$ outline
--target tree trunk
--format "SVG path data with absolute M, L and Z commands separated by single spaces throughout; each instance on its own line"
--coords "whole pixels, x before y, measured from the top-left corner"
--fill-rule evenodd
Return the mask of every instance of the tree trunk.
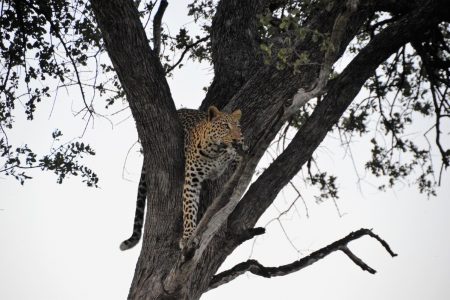
M 257 220 L 273 201 L 280 190 L 300 169 L 344 112 L 366 80 L 383 61 L 427 26 L 434 26 L 445 16 L 450 16 L 449 10 L 444 0 L 432 1 L 414 8 L 372 40 L 337 78 L 328 83 L 332 63 L 338 59 L 370 14 L 377 9 L 374 4 L 349 5 L 352 1 L 335 1 L 325 8 L 315 12 L 306 25 L 311 29 L 328 34 L 333 44 L 327 51 L 319 43 L 307 38 L 298 47 L 299 51 L 306 52 L 314 64 L 302 66 L 298 75 L 288 70 L 280 70 L 262 63 L 258 40 L 257 16 L 270 1 L 255 0 L 243 1 L 235 0 L 219 2 L 211 34 L 215 77 L 201 108 L 214 104 L 229 110 L 239 107 L 243 112 L 242 127 L 250 151 L 236 173 L 223 189 L 227 176 L 216 182 L 210 183 L 202 194 L 201 201 L 210 205 L 195 234 L 201 245 L 190 245 L 182 252 L 178 247 L 182 224 L 183 149 L 181 128 L 159 58 L 150 47 L 133 0 L 91 0 L 109 55 L 126 93 L 144 151 L 144 161 L 147 172 L 147 210 L 142 247 L 128 299 L 198 299 L 209 287 L 218 268 L 237 246 L 261 232 L 253 229 Z M 252 185 L 244 196 L 243 193 L 260 158 L 285 121 L 312 97 L 327 93 L 286 150 Z M 395 5 L 388 1 L 381 1 L 386 5 Z

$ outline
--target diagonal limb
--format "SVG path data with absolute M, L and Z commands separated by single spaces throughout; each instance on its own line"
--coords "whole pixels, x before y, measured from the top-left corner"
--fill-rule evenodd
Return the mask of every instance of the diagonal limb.
M 343 252 L 356 264 L 373 275 L 376 271 L 370 267 L 363 261 L 351 252 L 347 245 L 351 242 L 365 236 L 369 236 L 379 241 L 388 253 L 393 257 L 397 256 L 385 241 L 368 229 L 363 228 L 351 233 L 345 237 L 302 258 L 301 259 L 288 264 L 276 267 L 266 267 L 255 260 L 250 260 L 241 263 L 228 270 L 222 272 L 214 276 L 211 281 L 209 286 L 209 290 L 219 287 L 219 286 L 229 282 L 241 275 L 248 272 L 267 278 L 278 276 L 284 276 L 303 269 L 313 264 L 334 252 L 339 251 Z

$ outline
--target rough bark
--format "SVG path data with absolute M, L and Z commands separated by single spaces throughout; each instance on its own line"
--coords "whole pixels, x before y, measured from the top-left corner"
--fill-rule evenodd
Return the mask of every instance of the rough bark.
M 425 6 L 406 15 L 374 38 L 330 85 L 326 96 L 318 105 L 311 116 L 298 132 L 288 147 L 257 180 L 251 187 L 240 203 L 236 210 L 232 220 L 238 220 L 241 225 L 246 223 L 246 227 L 251 227 L 258 219 L 278 193 L 301 168 L 304 163 L 309 159 L 331 128 L 339 119 L 358 93 L 364 83 L 380 64 L 399 48 L 412 39 L 417 36 L 417 32 L 435 24 L 443 17 L 435 12 L 440 6 L 434 2 L 434 5 Z M 265 195 L 262 200 L 259 195 Z
M 92 5 L 110 58 L 126 93 L 127 97 L 136 125 L 144 153 L 144 161 L 146 169 L 152 171 L 147 173 L 147 186 L 151 187 L 147 196 L 147 211 L 144 231 L 142 251 L 138 261 L 129 297 L 131 299 L 153 299 L 165 294 L 164 289 L 161 283 L 179 255 L 178 238 L 181 233 L 181 200 L 184 168 L 183 159 L 183 152 L 182 129 L 177 117 L 176 111 L 164 73 L 158 57 L 151 49 L 143 27 L 139 19 L 138 12 L 132 1 L 118 0 L 93 0 Z
M 181 234 L 181 193 L 183 164 L 181 130 L 167 83 L 159 60 L 150 47 L 136 9 L 131 0 L 91 0 L 110 57 L 126 93 L 143 147 L 148 177 L 147 185 L 149 189 L 145 230 L 142 249 L 128 299 L 198 299 L 211 285 L 211 280 L 226 257 L 241 243 L 261 231 L 252 229 L 259 217 L 273 201 L 280 190 L 300 169 L 344 112 L 366 80 L 380 63 L 421 31 L 450 16 L 448 5 L 444 0 L 410 4 L 406 1 L 367 1 L 358 6 L 359 1 L 335 1 L 329 9 L 318 10 L 308 21 L 307 27 L 330 35 L 335 51 L 322 51 L 319 44 L 307 39 L 298 45 L 298 50 L 308 52 L 312 61 L 317 64 L 303 66 L 299 75 L 287 70 L 281 71 L 261 63 L 258 44 L 256 15 L 271 1 L 219 1 L 211 35 L 215 77 L 201 108 L 214 104 L 229 110 L 238 107 L 243 111 L 242 126 L 250 151 L 225 191 L 229 194 L 221 194 L 224 181 L 212 183 L 202 196 L 203 203 L 213 203 L 206 211 L 195 235 L 201 242 L 200 246 L 191 242 L 184 252 L 178 249 L 177 242 Z M 288 116 L 312 96 L 327 93 L 289 146 L 259 178 L 239 201 L 258 161 Z M 327 84 L 329 65 L 337 59 L 371 13 L 381 7 L 404 14 L 369 43 L 337 78 Z M 345 252 L 357 264 L 357 258 L 348 249 L 341 248 Z
M 262 64 L 262 59 L 259 49 L 258 34 L 257 30 L 258 24 L 257 14 L 262 12 L 264 5 L 264 0 L 252 0 L 246 1 L 232 0 L 230 1 L 220 1 L 217 8 L 217 11 L 213 19 L 211 33 L 212 56 L 215 76 L 200 109 L 205 110 L 212 104 L 222 109 L 235 94 L 249 79 L 253 74 Z

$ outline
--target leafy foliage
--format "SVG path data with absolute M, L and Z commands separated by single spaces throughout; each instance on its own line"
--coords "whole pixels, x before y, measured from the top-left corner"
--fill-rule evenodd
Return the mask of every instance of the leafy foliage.
M 200 62 L 205 61 L 211 63 L 211 55 L 209 39 L 210 23 L 215 10 L 216 1 L 195 0 L 188 5 L 188 15 L 193 17 L 194 21 L 200 27 L 193 30 L 196 34 L 191 33 L 185 26 L 181 27 L 175 35 L 172 34 L 162 26 L 161 39 L 161 53 L 158 53 L 167 76 L 172 76 L 172 72 L 177 68 L 183 67 L 183 63 L 185 58 Z M 145 28 L 149 27 L 150 21 L 157 1 L 141 2 L 139 8 L 140 15 Z
M 60 145 L 51 149 L 50 153 L 39 158 L 26 144 L 20 147 L 14 148 L 8 144 L 8 140 L 4 138 L 0 138 L 0 158 L 4 167 L 0 169 L 0 173 L 15 177 L 22 185 L 28 179 L 33 178 L 26 174 L 24 170 L 38 168 L 45 171 L 53 171 L 58 177 L 56 182 L 61 184 L 67 175 L 80 175 L 88 186 L 93 186 L 97 187 L 98 179 L 97 174 L 87 167 L 80 164 L 78 160 L 83 158 L 84 155 L 95 155 L 94 151 L 90 146 L 78 141 Z M 61 131 L 55 130 L 52 135 L 53 142 L 57 142 L 62 135 Z
M 365 87 L 370 95 L 351 106 L 330 134 L 334 134 L 337 129 L 344 145 L 350 147 L 355 134 L 362 137 L 368 134 L 375 134 L 370 141 L 370 160 L 365 163 L 366 170 L 380 179 L 386 179 L 378 187 L 381 191 L 400 182 L 414 183 L 420 192 L 429 196 L 436 195 L 436 189 L 440 182 L 440 176 L 436 178 L 436 168 L 440 168 L 433 159 L 438 149 L 441 157 L 440 175 L 443 168 L 448 168 L 450 149 L 445 149 L 442 130 L 448 124 L 443 120 L 449 117 L 448 89 L 450 85 L 449 38 L 449 24 L 442 24 L 429 34 L 430 43 L 409 43 L 381 65 L 371 79 L 366 82 Z M 385 13 L 375 13 L 347 49 L 347 55 L 357 54 L 369 40 L 398 18 Z M 291 120 L 292 127 L 300 128 L 313 111 L 315 105 L 310 103 Z M 308 182 L 324 187 L 327 181 L 323 180 L 326 173 L 308 168 L 309 176 Z M 267 45 L 262 44 L 261 49 L 266 53 L 267 63 L 273 63 L 274 56 L 278 66 L 286 62 L 279 53 L 275 56 Z M 268 28 L 268 32 L 273 31 L 273 17 L 265 15 L 261 19 L 262 24 Z M 291 52 L 281 49 L 277 51 L 290 54 L 286 56 L 292 60 Z M 284 64 L 295 72 L 294 63 Z M 431 140 L 436 140 L 434 148 Z M 297 24 L 301 24 L 301 16 L 299 20 Z M 285 22 L 291 22 L 291 18 Z M 333 192 L 327 192 L 331 196 Z
M 308 18 L 308 15 L 312 10 L 325 9 L 327 5 L 327 1 L 321 1 L 317 2 L 311 1 L 288 1 L 285 5 L 269 7 L 259 16 L 260 24 L 260 28 L 262 39 L 260 47 L 264 56 L 264 60 L 266 64 L 274 64 L 278 70 L 290 69 L 297 75 L 300 71 L 300 67 L 306 65 L 315 63 L 313 58 L 307 53 L 298 48 L 299 44 L 304 42 L 318 44 L 317 53 L 323 52 L 329 47 L 331 47 L 329 36 L 317 30 L 311 29 L 303 25 Z
M 52 153 L 39 158 L 27 145 L 15 146 L 9 144 L 7 134 L 19 116 L 17 112 L 18 103 L 23 104 L 26 118 L 32 121 L 40 103 L 57 94 L 58 89 L 76 86 L 81 91 L 84 107 L 81 111 L 91 119 L 96 115 L 93 102 L 94 98 L 104 98 L 107 109 L 125 101 L 125 95 L 114 69 L 104 57 L 104 46 L 89 3 L 84 0 L 16 1 L 5 0 L 1 5 L 0 34 L 0 142 L 4 167 L 0 172 L 13 176 L 23 183 L 29 176 L 23 171 L 31 167 L 56 172 L 59 183 L 68 175 L 81 175 L 88 185 L 96 185 L 98 179 L 92 171 L 76 161 L 83 155 L 94 155 L 89 145 L 72 143 L 52 149 Z M 420 191 L 433 196 L 443 168 L 449 167 L 450 151 L 444 141 L 449 115 L 448 91 L 450 74 L 449 23 L 443 23 L 428 32 L 418 33 L 418 40 L 404 47 L 381 65 L 365 87 L 370 95 L 354 103 L 334 128 L 332 134 L 338 133 L 346 145 L 356 136 L 362 137 L 370 135 L 370 159 L 364 164 L 367 171 L 384 180 L 378 187 L 384 189 L 405 181 L 416 183 Z M 274 65 L 280 70 L 289 70 L 297 74 L 303 65 L 316 65 L 314 53 L 301 50 L 300 44 L 314 44 L 318 57 L 331 46 L 328 34 L 304 26 L 315 11 L 332 9 L 333 1 L 303 1 L 283 0 L 270 2 L 258 16 L 260 49 L 266 63 Z M 210 0 L 191 0 L 187 7 L 194 24 L 180 28 L 172 34 L 162 25 L 160 58 L 168 77 L 187 60 L 212 63 L 210 37 L 212 24 L 218 1 Z M 372 14 L 348 48 L 345 55 L 355 55 L 373 38 L 401 17 L 402 11 L 394 11 L 389 13 L 376 11 Z M 306 182 L 320 189 L 320 198 L 337 197 L 336 176 L 309 166 Z M 136 1 L 142 22 L 147 31 L 151 26 L 151 20 L 158 1 Z M 290 122 L 291 127 L 300 128 L 314 109 L 315 103 L 308 103 Z M 441 168 L 437 173 L 436 153 L 439 153 Z
M 449 160 L 448 155 L 441 144 L 439 123 L 449 111 L 448 94 L 449 55 L 448 42 L 444 37 L 449 31 L 448 26 L 441 26 L 431 35 L 440 37 L 440 42 L 433 43 L 431 51 L 437 51 L 442 55 L 436 56 L 441 62 L 426 66 L 427 55 L 420 50 L 423 46 L 414 43 L 404 47 L 379 67 L 376 74 L 364 85 L 371 95 L 359 103 L 355 104 L 343 118 L 338 126 L 342 134 L 347 135 L 346 139 L 350 141 L 353 133 L 362 134 L 375 131 L 375 137 L 371 139 L 371 160 L 365 163 L 366 168 L 377 177 L 383 176 L 388 181 L 378 187 L 383 190 L 412 176 L 420 192 L 430 195 L 436 195 L 436 187 L 440 181 L 435 175 L 435 165 L 432 158 L 435 150 L 430 143 L 430 133 L 434 128 L 436 132 L 434 138 L 441 155 L 441 169 L 448 166 Z M 367 30 L 359 35 L 356 44 L 349 48 L 351 52 L 358 52 L 361 44 L 396 18 L 377 14 Z M 369 128 L 368 116 L 378 115 L 378 120 L 375 127 Z M 440 74 L 438 79 L 428 74 Z M 419 139 L 416 130 L 420 132 L 423 138 Z M 428 149 L 422 149 L 423 145 L 428 145 Z
M 3 164 L 0 173 L 15 177 L 23 184 L 25 180 L 31 178 L 24 170 L 34 168 L 54 171 L 58 176 L 58 183 L 62 182 L 66 175 L 81 175 L 88 186 L 96 186 L 98 179 L 94 172 L 76 161 L 84 154 L 94 155 L 93 150 L 87 145 L 76 143 L 52 148 L 51 153 L 40 158 L 27 145 L 15 146 L 8 143 L 8 131 L 12 130 L 15 121 L 20 115 L 16 110 L 18 102 L 24 109 L 26 119 L 32 120 L 39 103 L 47 100 L 53 95 L 57 95 L 58 89 L 77 85 L 81 92 L 84 104 L 84 111 L 91 115 L 95 114 L 91 99 L 89 104 L 85 88 L 95 88 L 104 93 L 107 83 L 98 83 L 82 74 L 92 72 L 92 62 L 97 62 L 98 56 L 103 50 L 100 33 L 95 23 L 89 2 L 84 0 L 70 1 L 61 0 L 43 1 L 6 1 L 1 2 L 0 35 L 0 59 L 1 63 L 0 76 L 0 146 Z M 58 135 L 52 137 L 57 140 Z

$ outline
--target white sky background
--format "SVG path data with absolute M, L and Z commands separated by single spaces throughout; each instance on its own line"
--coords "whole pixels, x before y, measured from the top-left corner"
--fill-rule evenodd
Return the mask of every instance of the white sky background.
M 438 191 L 438 197 L 428 199 L 413 186 L 399 186 L 385 193 L 379 192 L 369 184 L 377 182 L 370 178 L 359 186 L 350 158 L 345 158 L 336 139 L 329 138 L 316 152 L 323 168 L 338 175 L 340 197 L 338 204 L 344 216 L 340 218 L 331 200 L 317 205 L 310 191 L 302 191 L 308 204 L 309 214 L 307 219 L 301 200 L 297 201 L 296 209 L 284 216 L 281 223 L 298 250 L 292 247 L 276 221 L 267 226 L 267 233 L 256 240 L 251 257 L 270 267 L 291 262 L 340 238 L 362 227 L 371 228 L 389 243 L 399 257 L 393 258 L 373 239 L 364 238 L 349 245 L 353 252 L 379 272 L 374 275 L 362 271 L 343 254 L 336 253 L 301 271 L 284 277 L 268 279 L 252 275 L 244 275 L 228 284 L 206 293 L 202 299 L 412 299 L 450 299 L 450 211 L 448 175 L 444 176 L 443 185 Z M 131 234 L 141 159 L 135 146 L 126 163 L 125 180 L 121 175 L 128 149 L 138 139 L 132 118 L 112 128 L 108 121 L 97 117 L 93 128 L 88 129 L 83 140 L 91 144 L 98 154 L 84 161 L 97 172 L 101 180 L 99 189 L 88 188 L 76 177 L 67 178 L 63 185 L 56 184 L 56 176 L 50 173 L 30 172 L 34 178 L 22 186 L 10 177 L 0 177 L 0 300 L 126 299 L 141 245 L 123 253 L 119 249 L 120 242 Z M 47 152 L 51 146 L 51 133 L 56 127 L 63 131 L 62 143 L 82 133 L 84 121 L 73 118 L 72 112 L 82 105 L 77 95 L 60 93 L 50 119 L 51 101 L 39 104 L 35 121 L 27 122 L 17 119 L 14 134 L 8 137 L 13 144 L 27 143 L 35 151 Z M 202 87 L 207 86 L 212 76 L 212 69 L 205 65 L 189 64 L 168 81 L 177 106 L 197 108 L 204 96 Z M 295 195 L 288 191 L 280 196 L 258 223 L 262 226 L 289 206 Z M 164 18 L 174 33 L 179 26 L 188 22 L 184 11 L 171 2 Z M 225 263 L 220 270 L 225 270 L 249 258 L 253 242 L 249 241 L 239 248 Z M 364 174 L 363 164 L 369 153 L 365 138 L 355 142 L 353 151 L 360 173 Z M 101 109 L 105 103 L 98 101 L 97 108 Z

